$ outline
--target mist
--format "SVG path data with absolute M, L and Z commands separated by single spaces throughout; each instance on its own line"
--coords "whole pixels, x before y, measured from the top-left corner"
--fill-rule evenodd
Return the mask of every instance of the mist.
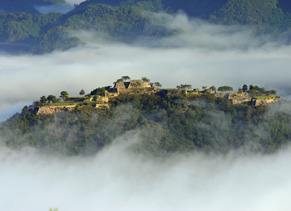
M 263 210 L 267 211 L 276 210 L 288 210 L 291 204 L 289 199 L 291 187 L 290 171 L 289 164 L 291 160 L 290 148 L 281 151 L 274 155 L 246 154 L 235 153 L 224 156 L 198 154 L 175 154 L 165 158 L 150 158 L 132 151 L 132 146 L 140 140 L 138 134 L 120 137 L 111 145 L 104 149 L 95 156 L 91 157 L 61 157 L 54 155 L 49 156 L 41 154 L 35 150 L 27 148 L 20 151 L 16 151 L 1 147 L 0 160 L 0 206 L 6 210 L 29 210 L 33 211 L 46 210 L 50 208 L 57 208 L 61 211 L 96 210 L 191 210 L 195 209 L 205 211 L 218 210 L 248 210 L 252 211 Z
M 41 5 L 43 6 L 36 5 L 34 6 L 37 11 L 41 14 L 45 14 L 53 12 L 60 13 L 64 14 L 70 11 L 74 8 L 74 5 L 79 4 L 85 0 L 66 0 L 65 3 L 58 4 L 46 5 L 47 6 Z
M 73 5 L 66 3 L 62 4 L 56 4 L 45 6 L 34 6 L 37 11 L 41 14 L 45 14 L 53 12 L 60 13 L 64 14 L 72 10 L 73 9 Z

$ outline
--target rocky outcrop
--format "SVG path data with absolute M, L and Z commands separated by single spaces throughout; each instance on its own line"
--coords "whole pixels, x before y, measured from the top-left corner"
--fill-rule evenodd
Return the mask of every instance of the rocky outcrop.
M 69 105 L 67 106 L 48 106 L 40 107 L 37 112 L 37 115 L 45 115 L 57 113 L 67 111 L 71 111 L 75 109 L 76 105 Z

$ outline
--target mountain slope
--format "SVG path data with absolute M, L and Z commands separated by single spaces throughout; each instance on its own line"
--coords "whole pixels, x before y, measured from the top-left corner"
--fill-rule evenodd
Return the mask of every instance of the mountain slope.
M 234 25 L 248 25 L 255 26 L 259 32 L 265 32 L 278 33 L 284 29 L 284 25 L 285 21 L 284 20 L 286 17 L 284 13 L 281 9 L 277 7 L 277 0 L 229 0 L 223 7 L 212 14 L 210 18 L 211 21 L 217 23 L 221 24 Z
M 234 25 L 246 25 L 250 26 L 259 33 L 269 33 L 276 35 L 291 29 L 290 0 L 280 0 L 278 5 L 276 0 L 206 0 L 208 1 L 188 0 L 177 1 L 171 0 L 128 0 L 124 1 L 120 0 L 88 0 L 78 5 L 71 11 L 64 15 L 55 13 L 44 15 L 34 15 L 26 13 L 15 13 L 9 14 L 0 12 L 0 40 L 2 49 L 11 43 L 15 46 L 26 46 L 25 51 L 37 53 L 46 53 L 57 49 L 61 50 L 65 50 L 81 43 L 79 38 L 70 36 L 71 31 L 90 30 L 95 30 L 101 35 L 115 40 L 130 41 L 134 40 L 140 36 L 166 36 L 172 34 L 161 25 L 157 24 L 152 20 L 151 15 L 146 15 L 145 11 L 150 12 L 164 12 L 173 13 L 182 10 L 192 17 L 196 17 L 208 20 L 215 24 Z M 32 0 L 24 5 L 33 9 L 32 5 L 40 3 L 47 4 L 49 3 L 43 0 Z M 11 4 L 17 8 L 22 6 L 15 6 L 20 0 L 13 0 Z

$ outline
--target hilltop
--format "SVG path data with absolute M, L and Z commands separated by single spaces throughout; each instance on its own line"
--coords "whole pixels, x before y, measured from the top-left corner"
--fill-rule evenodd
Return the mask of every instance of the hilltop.
M 221 153 L 246 148 L 252 151 L 269 152 L 274 152 L 290 140 L 291 133 L 287 125 L 291 124 L 291 116 L 283 112 L 279 112 L 269 115 L 268 103 L 278 101 L 274 106 L 283 103 L 273 90 L 268 91 L 257 86 L 249 86 L 245 85 L 236 92 L 229 86 L 214 87 L 198 89 L 194 89 L 188 84 L 183 84 L 171 89 L 162 88 L 159 82 L 152 83 L 145 77 L 141 80 L 118 79 L 113 87 L 98 87 L 86 95 L 84 90 L 80 90 L 81 97 L 70 97 L 67 91 L 62 91 L 59 99 L 55 95 L 42 96 L 40 101 L 35 101 L 33 105 L 24 107 L 21 114 L 16 114 L 8 120 L 0 124 L 0 134 L 4 139 L 7 146 L 15 148 L 27 146 L 35 147 L 46 152 L 73 154 L 93 154 L 100 150 L 120 136 L 128 134 L 137 133 L 141 141 L 135 145 L 135 149 L 143 153 L 148 153 L 159 156 L 165 153 L 199 151 Z M 265 135 L 259 136 L 255 131 L 264 124 Z
M 62 93 L 66 93 L 65 96 L 61 94 L 59 99 L 52 95 L 47 97 L 43 96 L 40 101 L 37 101 L 27 109 L 39 115 L 56 113 L 64 111 L 71 111 L 85 104 L 97 108 L 110 108 L 111 104 L 113 104 L 120 95 L 155 95 L 160 96 L 163 98 L 167 96 L 182 96 L 186 97 L 208 95 L 217 98 L 227 99 L 231 105 L 244 104 L 255 107 L 275 102 L 282 98 L 273 94 L 277 92 L 273 90 L 267 91 L 263 88 L 251 85 L 249 88 L 245 85 L 237 91 L 233 93 L 233 88 L 228 86 L 222 86 L 217 89 L 213 86 L 209 88 L 205 87 L 201 90 L 197 88 L 193 90 L 191 85 L 183 84 L 180 85 L 175 88 L 165 89 L 161 88 L 160 82 L 150 83 L 150 80 L 145 77 L 140 80 L 130 80 L 129 76 L 127 80 L 119 79 L 114 83 L 114 87 L 109 86 L 97 88 L 84 97 L 69 97 L 67 92 L 63 91 Z

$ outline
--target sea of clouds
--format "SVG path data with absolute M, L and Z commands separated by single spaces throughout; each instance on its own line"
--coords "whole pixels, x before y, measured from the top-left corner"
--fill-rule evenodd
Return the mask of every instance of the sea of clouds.
M 151 210 L 155 211 L 170 210 L 230 211 L 234 210 L 243 211 L 247 210 L 252 211 L 262 210 L 266 211 L 289 210 L 291 203 L 289 199 L 291 192 L 291 169 L 289 164 L 291 160 L 291 152 L 289 148 L 272 155 L 249 154 L 231 153 L 225 156 L 198 154 L 175 154 L 166 158 L 149 158 L 131 151 L 131 145 L 139 141 L 139 136 L 133 136 L 129 138 L 119 137 L 113 144 L 107 147 L 93 157 L 62 157 L 55 155 L 42 155 L 34 149 L 25 149 L 18 151 L 0 147 L 0 206 L 6 210 L 14 210 L 47 211 L 51 208 L 57 208 L 61 211 L 98 210 Z

